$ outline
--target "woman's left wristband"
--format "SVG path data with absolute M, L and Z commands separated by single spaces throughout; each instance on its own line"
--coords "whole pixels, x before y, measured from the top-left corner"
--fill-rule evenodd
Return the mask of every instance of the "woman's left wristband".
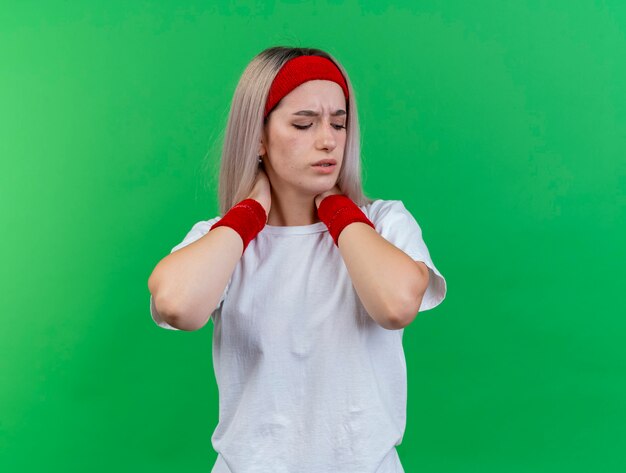
M 347 196 L 343 194 L 333 194 L 324 198 L 320 203 L 318 210 L 318 216 L 327 226 L 336 246 L 338 246 L 338 240 L 339 236 L 345 227 L 351 223 L 360 222 L 364 223 L 375 229 L 374 225 L 357 205 Z

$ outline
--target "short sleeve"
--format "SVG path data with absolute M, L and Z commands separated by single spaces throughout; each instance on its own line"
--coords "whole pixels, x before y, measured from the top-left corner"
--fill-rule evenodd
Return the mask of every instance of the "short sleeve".
M 218 216 L 206 221 L 200 221 L 194 224 L 182 241 L 171 249 L 170 254 L 194 242 L 206 234 L 215 223 L 222 218 Z M 159 327 L 172 330 L 179 330 L 166 322 L 157 311 L 152 295 L 150 295 L 150 312 L 153 320 Z M 232 281 L 232 275 L 225 288 L 215 309 L 212 311 L 210 319 L 214 322 L 213 318 L 216 312 L 220 309 L 222 304 L 226 297 Z
M 447 287 L 445 279 L 433 262 L 423 237 L 421 228 L 411 213 L 407 210 L 402 201 L 398 200 L 376 200 L 369 206 L 369 217 L 379 234 L 395 246 L 403 251 L 414 260 L 424 262 L 429 270 L 429 283 L 418 312 L 422 312 L 434 308 L 442 302 L 446 295 Z

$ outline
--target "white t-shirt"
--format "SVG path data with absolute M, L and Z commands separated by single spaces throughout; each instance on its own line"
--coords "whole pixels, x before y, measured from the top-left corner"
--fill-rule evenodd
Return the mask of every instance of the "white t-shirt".
M 369 316 L 357 295 L 344 262 L 324 222 L 301 226 L 266 226 L 250 243 L 236 266 L 217 307 L 211 314 L 213 325 L 213 362 L 219 394 L 219 422 L 211 438 L 213 448 L 219 454 L 211 473 L 395 473 L 404 471 L 395 447 L 401 443 L 405 431 L 407 395 L 406 366 L 402 342 L 403 330 L 389 330 L 382 327 Z M 428 266 L 430 281 L 418 312 L 434 308 L 445 298 L 446 281 L 433 263 L 417 222 L 400 200 L 378 200 L 360 207 L 374 225 L 378 233 L 415 260 L 422 261 Z M 173 248 L 172 252 L 202 237 L 221 216 L 195 224 L 181 243 Z M 152 319 L 162 328 L 177 330 L 161 320 L 150 297 Z

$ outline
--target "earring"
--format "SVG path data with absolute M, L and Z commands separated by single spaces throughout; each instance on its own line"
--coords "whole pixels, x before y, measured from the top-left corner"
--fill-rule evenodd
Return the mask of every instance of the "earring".
M 258 156 L 258 162 L 261 163 L 262 163 L 262 159 L 261 156 Z

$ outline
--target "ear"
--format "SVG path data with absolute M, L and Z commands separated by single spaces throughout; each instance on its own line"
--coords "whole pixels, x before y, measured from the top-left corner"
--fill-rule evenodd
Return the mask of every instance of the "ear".
M 266 136 L 266 130 L 264 125 L 262 132 L 262 136 L 259 142 L 258 154 L 259 156 L 263 156 L 267 154 L 267 151 L 265 146 Z

